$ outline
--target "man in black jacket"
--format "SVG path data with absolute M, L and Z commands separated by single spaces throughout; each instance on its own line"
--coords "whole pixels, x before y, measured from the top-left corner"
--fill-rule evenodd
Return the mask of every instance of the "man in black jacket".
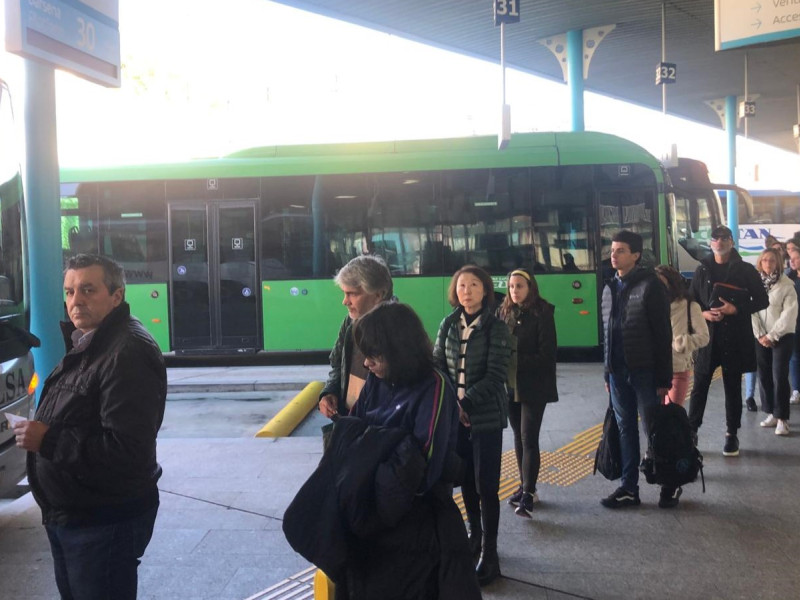
M 57 586 L 62 598 L 107 598 L 135 600 L 137 592 L 137 566 L 151 538 L 159 502 L 157 483 L 162 471 L 156 460 L 156 436 L 164 416 L 166 392 L 166 371 L 159 347 L 137 319 L 131 318 L 128 304 L 124 300 L 124 272 L 109 258 L 91 255 L 79 255 L 69 260 L 64 281 L 68 322 L 62 324 L 68 353 L 46 380 L 35 419 L 14 426 L 17 446 L 27 450 L 28 478 L 34 498 L 41 509 L 43 521 L 50 542 Z
M 768 307 L 769 299 L 758 273 L 752 265 L 743 261 L 735 249 L 731 230 L 725 226 L 718 226 L 711 233 L 711 246 L 714 255 L 702 260 L 693 277 L 690 290 L 693 299 L 700 304 L 710 332 L 710 343 L 698 351 L 695 363 L 693 387 L 690 398 L 689 418 L 695 432 L 701 427 L 712 375 L 717 367 L 721 365 L 725 397 L 726 419 L 726 435 L 723 450 L 723 456 L 739 456 L 738 430 L 741 425 L 742 404 L 741 381 L 742 373 L 756 371 L 755 345 L 750 314 Z
M 642 237 L 634 232 L 622 230 L 612 238 L 611 263 L 616 273 L 603 290 L 602 309 L 605 337 L 605 369 L 606 389 L 610 394 L 620 433 L 622 472 L 620 487 L 600 502 L 606 507 L 613 508 L 640 505 L 638 484 L 640 455 L 638 417 L 641 416 L 645 438 L 649 435 L 651 413 L 664 397 L 671 385 L 672 365 L 670 309 L 665 289 L 653 270 L 638 266 L 643 247 Z

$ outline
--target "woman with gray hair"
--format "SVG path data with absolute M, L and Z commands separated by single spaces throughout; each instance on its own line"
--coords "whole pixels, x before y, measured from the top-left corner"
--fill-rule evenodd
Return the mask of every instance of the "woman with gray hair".
M 364 364 L 365 358 L 352 341 L 351 328 L 354 321 L 380 303 L 393 297 L 393 282 L 387 266 L 382 258 L 372 255 L 362 255 L 351 260 L 334 276 L 334 281 L 341 289 L 344 295 L 342 303 L 349 310 L 340 329 L 336 342 L 330 355 L 331 369 L 326 383 L 320 395 L 319 408 L 322 414 L 330 418 L 337 414 L 347 414 L 357 399 L 369 373 Z

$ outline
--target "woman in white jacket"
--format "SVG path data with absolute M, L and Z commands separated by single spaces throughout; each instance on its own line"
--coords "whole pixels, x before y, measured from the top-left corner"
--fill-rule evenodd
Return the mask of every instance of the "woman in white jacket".
M 783 262 L 780 253 L 774 249 L 768 248 L 761 253 L 756 266 L 769 297 L 769 307 L 751 315 L 752 325 L 756 343 L 758 374 L 762 410 L 769 415 L 759 424 L 763 427 L 776 427 L 775 435 L 789 435 L 790 388 L 788 376 L 789 362 L 793 351 L 796 321 L 798 312 L 798 302 L 793 283 L 783 273 Z
M 687 392 L 691 373 L 693 352 L 709 343 L 709 332 L 699 303 L 692 301 L 683 278 L 675 268 L 665 265 L 659 265 L 655 269 L 657 275 L 666 288 L 671 310 L 673 372 L 672 385 L 665 400 L 683 406 Z

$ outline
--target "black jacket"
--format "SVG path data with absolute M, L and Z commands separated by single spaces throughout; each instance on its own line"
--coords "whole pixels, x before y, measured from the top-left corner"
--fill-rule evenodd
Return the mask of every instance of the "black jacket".
M 415 493 L 423 479 L 426 465 L 417 440 L 403 429 L 369 426 L 359 417 L 340 417 L 335 424 L 329 445 L 318 467 L 301 488 L 284 515 L 283 530 L 292 548 L 321 569 L 337 585 L 336 598 L 402 600 L 476 600 L 481 597 L 470 555 L 462 518 L 452 498 L 452 486 L 440 482 L 422 496 Z
M 620 297 L 616 299 L 611 287 L 616 282 L 609 280 L 604 288 L 602 298 L 602 313 L 605 336 L 604 353 L 605 377 L 607 382 L 612 366 L 611 330 L 612 326 L 612 302 L 623 301 L 625 306 L 621 316 L 622 320 L 623 353 L 626 366 L 629 370 L 647 369 L 653 371 L 657 388 L 670 388 L 672 377 L 672 335 L 669 304 L 664 286 L 658 279 L 653 270 L 637 266 L 622 278 L 625 285 Z
M 712 266 L 715 260 L 713 255 L 702 260 L 696 270 L 691 283 L 690 292 L 695 301 L 699 303 L 703 311 L 708 311 L 713 300 L 712 293 L 714 282 L 727 283 L 745 289 L 750 294 L 740 294 L 734 299 L 737 307 L 737 313 L 717 322 L 707 322 L 710 335 L 710 343 L 698 351 L 695 363 L 695 371 L 706 372 L 711 368 L 712 353 L 716 343 L 721 353 L 722 366 L 745 372 L 752 372 L 756 370 L 755 344 L 750 315 L 769 306 L 769 299 L 758 272 L 752 265 L 744 261 L 735 249 L 732 249 L 725 275 L 720 281 L 714 281 L 712 275 Z
M 556 364 L 557 340 L 554 313 L 555 307 L 546 302 L 538 315 L 530 310 L 512 309 L 513 313 L 506 318 L 517 342 L 516 349 L 516 388 L 514 392 L 514 399 L 519 402 L 540 404 L 559 401 L 556 380 Z
M 86 347 L 79 351 L 72 348 L 71 334 L 75 327 L 68 322 L 62 325 L 68 352 L 46 380 L 35 419 L 49 426 L 38 453 L 29 452 L 27 458 L 29 483 L 45 523 L 78 524 L 110 523 L 136 516 L 158 504 L 157 482 L 162 472 L 156 460 L 156 437 L 164 415 L 167 381 L 163 357 L 156 343 L 137 319 L 131 317 L 128 304 L 124 302 L 105 318 Z

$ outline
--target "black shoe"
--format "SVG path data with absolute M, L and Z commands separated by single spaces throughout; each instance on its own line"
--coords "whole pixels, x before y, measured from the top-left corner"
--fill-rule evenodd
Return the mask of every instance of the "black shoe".
M 631 492 L 619 486 L 612 494 L 605 498 L 601 499 L 601 504 L 606 507 L 614 509 L 631 506 L 637 506 L 641 504 L 638 492 Z
M 755 401 L 753 397 L 748 397 L 745 402 L 746 407 L 748 412 L 757 412 L 757 407 Z
M 734 457 L 739 455 L 739 444 L 737 436 L 734 434 L 726 434 L 725 442 L 723 450 L 723 456 Z
M 501 574 L 499 564 L 499 559 L 496 550 L 485 550 L 476 569 L 477 579 L 481 587 L 488 585 L 498 578 Z
M 682 493 L 682 488 L 680 487 L 674 488 L 663 486 L 661 486 L 660 497 L 658 504 L 659 508 L 673 508 L 677 506 L 679 502 L 679 499 Z
M 533 494 L 523 493 L 515 512 L 518 516 L 530 518 L 533 511 L 534 504 L 538 503 L 538 496 L 535 491 Z
M 515 507 L 518 506 L 523 495 L 523 488 L 521 484 L 516 491 L 508 498 L 508 505 Z

